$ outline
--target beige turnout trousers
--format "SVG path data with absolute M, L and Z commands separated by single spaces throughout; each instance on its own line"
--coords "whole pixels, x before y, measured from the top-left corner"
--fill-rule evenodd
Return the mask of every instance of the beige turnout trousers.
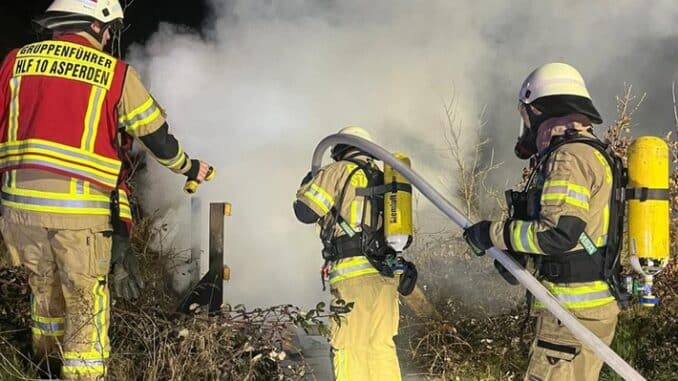
M 388 278 L 375 273 L 340 281 L 331 287 L 332 297 L 331 310 L 338 313 L 342 317 L 339 325 L 331 318 L 330 323 L 333 368 L 336 381 L 401 381 L 399 364 L 393 337 L 397 335 L 399 318 L 398 277 Z M 340 304 L 341 299 L 347 304 Z
M 91 380 L 102 379 L 105 374 L 105 362 L 109 356 L 109 345 L 107 333 L 109 322 L 109 297 L 107 281 L 111 251 L 111 238 L 107 228 L 75 230 L 44 228 L 13 223 L 0 216 L 0 230 L 9 250 L 29 272 L 29 282 L 32 292 L 33 347 L 37 359 L 49 357 L 63 359 L 62 379 Z
M 592 351 L 580 343 L 561 322 L 546 310 L 538 312 L 537 334 L 531 348 L 530 361 L 524 381 L 597 381 L 603 364 L 602 360 Z M 571 311 L 583 325 L 608 345 L 613 341 L 619 310 L 616 301 L 602 306 L 597 307 Z

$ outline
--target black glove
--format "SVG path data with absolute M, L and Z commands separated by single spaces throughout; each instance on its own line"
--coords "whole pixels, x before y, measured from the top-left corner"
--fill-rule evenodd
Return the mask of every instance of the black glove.
M 300 186 L 302 186 L 306 184 L 312 180 L 313 178 L 312 173 L 313 172 L 309 171 L 302 180 Z
M 139 297 L 139 291 L 144 288 L 144 284 L 139 267 L 138 261 L 130 245 L 129 238 L 114 233 L 112 241 L 112 252 L 111 261 L 113 272 L 111 287 L 111 291 L 115 296 L 130 300 L 135 299 Z
M 464 231 L 463 236 L 473 252 L 478 256 L 482 256 L 485 255 L 485 251 L 493 246 L 490 237 L 490 228 L 491 222 L 485 220 L 477 223 L 469 227 Z
M 200 160 L 194 159 L 190 159 L 191 165 L 190 169 L 186 172 L 184 174 L 189 180 L 193 180 L 197 179 L 200 169 Z
M 511 285 L 518 285 L 519 283 L 517 279 L 497 260 L 494 260 L 494 266 L 502 277 Z M 527 263 L 527 256 L 520 254 L 505 251 L 506 254 L 510 256 L 514 259 L 523 267 L 525 267 Z

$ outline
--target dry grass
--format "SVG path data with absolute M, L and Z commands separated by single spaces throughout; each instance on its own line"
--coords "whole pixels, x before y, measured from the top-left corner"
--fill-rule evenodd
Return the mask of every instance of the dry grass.
M 307 328 L 310 324 L 322 326 L 321 319 L 327 317 L 321 304 L 306 313 L 291 305 L 276 306 L 262 309 L 247 310 L 244 306 L 224 306 L 217 314 L 209 314 L 198 307 L 192 317 L 175 313 L 177 300 L 166 289 L 167 254 L 151 250 L 148 245 L 154 235 L 163 233 L 148 219 L 138 222 L 132 238 L 132 246 L 137 253 L 147 286 L 141 298 L 133 303 L 115 299 L 112 306 L 110 335 L 112 347 L 108 379 L 113 380 L 292 380 L 305 378 L 309 372 L 300 354 L 293 346 L 290 334 L 293 327 Z M 26 275 L 23 270 L 4 268 L 0 273 L 0 380 L 20 380 L 36 378 L 37 366 L 28 358 L 30 350 L 30 301 Z M 287 357 L 286 350 L 296 354 L 293 362 Z

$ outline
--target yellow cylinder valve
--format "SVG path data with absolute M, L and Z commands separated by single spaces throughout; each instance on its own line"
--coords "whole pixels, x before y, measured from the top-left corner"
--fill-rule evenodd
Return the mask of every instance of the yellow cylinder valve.
M 627 193 L 628 237 L 630 260 L 633 269 L 643 277 L 642 283 L 638 289 L 640 304 L 649 307 L 655 306 L 658 302 L 652 291 L 653 277 L 667 265 L 669 256 L 669 152 L 667 142 L 657 137 L 647 136 L 637 138 L 630 146 L 628 152 L 628 176 Z
M 413 232 L 412 211 L 412 188 L 410 182 L 403 176 L 389 165 L 385 163 L 384 168 L 384 183 L 387 187 L 387 191 L 384 196 L 384 228 L 387 245 L 399 253 L 403 251 L 411 241 Z M 394 153 L 394 156 L 409 167 L 411 164 L 410 158 L 401 153 Z

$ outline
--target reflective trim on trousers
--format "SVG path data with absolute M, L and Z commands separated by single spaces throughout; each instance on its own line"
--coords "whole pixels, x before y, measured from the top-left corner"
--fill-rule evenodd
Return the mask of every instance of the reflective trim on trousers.
M 348 279 L 370 274 L 378 274 L 378 272 L 369 262 L 366 257 L 352 257 L 354 258 L 349 258 L 343 262 L 332 264 L 330 272 L 330 285 L 346 279 Z
M 37 318 L 33 316 L 33 322 L 32 333 L 37 336 L 49 336 L 56 337 L 64 335 L 64 320 L 62 317 L 59 322 L 41 322 L 35 319 Z
M 106 372 L 106 361 L 109 356 L 109 352 L 102 352 L 98 353 L 94 352 L 65 352 L 62 371 L 65 375 L 104 375 Z
M 94 298 L 94 309 L 95 313 L 94 318 L 94 324 L 95 328 L 92 333 L 93 353 L 99 353 L 103 352 L 107 341 L 107 332 L 108 330 L 106 318 L 107 307 L 107 301 L 105 291 L 106 283 L 99 280 L 95 284 L 93 290 L 92 290 Z
M 348 363 L 347 359 L 346 350 L 332 350 L 333 369 L 335 378 L 336 381 L 348 381 Z

